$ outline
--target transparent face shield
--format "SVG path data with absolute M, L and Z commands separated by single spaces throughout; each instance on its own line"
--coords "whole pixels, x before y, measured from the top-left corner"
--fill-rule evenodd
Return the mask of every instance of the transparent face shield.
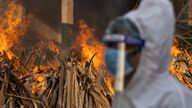
M 123 42 L 126 44 L 125 55 L 125 74 L 128 74 L 133 71 L 136 67 L 136 65 L 132 62 L 138 53 L 140 53 L 142 48 L 144 47 L 144 43 L 145 43 L 143 39 L 137 37 L 133 37 L 129 36 L 129 37 L 123 39 L 123 37 L 125 37 L 126 36 L 121 37 L 118 35 L 117 37 L 113 36 L 113 39 L 110 37 L 107 39 L 111 41 L 105 41 L 105 42 L 108 47 L 106 51 L 105 58 L 106 64 L 109 70 L 114 74 L 116 73 L 117 68 L 117 64 L 119 57 L 118 59 L 118 54 L 120 51 L 118 48 L 118 43 Z M 107 40 L 106 37 L 105 39 Z

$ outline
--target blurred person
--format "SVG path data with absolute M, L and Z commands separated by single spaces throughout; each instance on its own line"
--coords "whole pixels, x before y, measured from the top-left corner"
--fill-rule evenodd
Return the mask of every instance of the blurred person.
M 171 58 L 170 52 L 172 44 L 172 40 L 175 27 L 175 18 L 173 8 L 171 2 L 168 0 L 142 0 L 140 6 L 135 10 L 133 10 L 123 16 L 116 18 L 109 26 L 106 31 L 106 35 L 103 39 L 107 46 L 108 47 L 105 54 L 105 58 L 106 64 L 109 70 L 115 75 L 117 70 L 118 53 L 119 53 L 118 47 L 118 43 L 123 41 L 126 45 L 125 70 L 125 81 L 126 85 L 124 90 L 119 94 L 114 97 L 113 104 L 112 108 L 192 108 L 192 103 L 190 102 L 192 99 L 192 93 L 186 88 L 176 79 L 170 75 L 169 70 L 169 65 Z M 118 33 L 124 36 L 124 38 L 118 37 Z M 115 33 L 117 35 L 111 35 Z

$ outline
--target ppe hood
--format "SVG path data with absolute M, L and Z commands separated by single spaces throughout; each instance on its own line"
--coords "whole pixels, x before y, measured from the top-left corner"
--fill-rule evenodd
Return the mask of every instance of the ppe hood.
M 142 80 L 142 78 L 146 78 L 148 77 L 152 82 L 152 77 L 157 76 L 157 77 L 164 76 L 168 74 L 168 68 L 170 61 L 171 57 L 170 56 L 170 51 L 172 44 L 173 32 L 174 34 L 175 20 L 174 12 L 172 6 L 172 5 L 169 0 L 143 0 L 139 8 L 135 10 L 134 10 L 123 16 L 126 18 L 130 19 L 138 28 L 142 38 L 145 40 L 145 45 L 142 51 L 140 62 L 135 75 L 131 82 Z

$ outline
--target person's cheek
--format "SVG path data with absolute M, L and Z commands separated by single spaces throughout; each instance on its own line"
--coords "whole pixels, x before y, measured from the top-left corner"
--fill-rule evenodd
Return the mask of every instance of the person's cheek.
M 141 54 L 139 53 L 137 54 L 133 57 L 132 56 L 131 62 L 132 62 L 134 66 L 138 66 L 140 59 Z

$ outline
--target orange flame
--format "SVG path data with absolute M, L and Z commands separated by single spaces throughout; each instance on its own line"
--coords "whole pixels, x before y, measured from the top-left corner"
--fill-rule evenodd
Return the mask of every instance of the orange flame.
M 169 69 L 171 73 L 171 74 L 176 75 L 178 71 L 176 69 L 178 68 L 175 68 L 175 57 L 177 57 L 179 53 L 180 55 L 181 51 L 175 46 L 172 46 L 171 50 L 172 60 L 171 64 L 169 68 Z M 181 79 L 183 77 L 178 77 L 178 79 Z
M 83 62 L 85 63 L 87 61 L 89 62 L 94 55 L 93 61 L 94 65 L 94 66 L 97 70 L 101 69 L 105 69 L 103 68 L 105 63 L 104 62 L 104 56 L 105 48 L 104 44 L 103 44 L 95 39 L 94 40 L 94 35 L 95 29 L 90 27 L 86 24 L 84 20 L 80 20 L 79 25 L 80 32 L 79 33 L 76 39 L 75 44 L 76 46 L 80 46 L 82 48 L 81 53 L 82 58 L 83 56 Z M 113 81 L 111 77 L 105 77 L 104 80 L 107 86 L 109 91 L 112 94 L 110 95 L 114 95 L 114 91 L 112 83 Z
M 32 83 L 32 93 L 38 93 L 44 91 L 46 88 L 46 81 L 45 80 L 46 74 L 44 73 L 39 74 L 39 72 L 38 74 L 39 70 L 42 70 L 41 67 L 44 69 L 48 69 L 48 67 L 44 66 L 40 66 L 40 68 L 36 66 L 35 67 L 33 70 L 34 79 Z
M 171 49 L 171 54 L 174 58 L 175 57 L 180 53 L 182 52 L 175 46 L 174 45 Z
M 113 81 L 112 77 L 108 77 L 104 79 L 107 86 L 112 96 L 116 93 L 115 92 L 113 86 Z
M 81 20 L 80 23 L 79 27 L 80 29 L 79 35 L 77 37 L 76 41 L 76 45 L 80 45 L 82 48 L 81 54 L 84 59 L 84 63 L 86 61 L 90 61 L 91 58 L 96 54 L 96 55 L 93 59 L 94 67 L 97 69 L 101 68 L 103 66 L 104 62 L 104 54 L 103 54 L 105 50 L 105 48 L 103 44 L 96 40 L 95 40 L 93 36 L 94 36 L 94 31 L 95 31 L 94 29 L 89 27 L 85 22 L 86 21 Z
M 14 45 L 19 42 L 18 40 L 20 37 L 21 36 L 25 33 L 26 29 L 27 28 L 22 26 L 25 25 L 23 20 L 22 19 L 22 10 L 21 6 L 17 5 L 15 1 L 11 1 L 8 6 L 7 10 L 5 11 L 4 16 L 3 14 L 0 18 L 0 44 L 1 42 L 0 46 L 0 50 L 6 50 L 6 51 L 10 50 L 10 48 Z M 11 53 L 8 53 L 10 58 L 14 55 L 10 52 Z
M 191 79 L 190 75 L 192 74 L 191 68 L 192 64 L 191 66 L 192 61 L 191 63 L 192 60 L 191 57 L 188 52 L 188 51 L 183 49 L 181 50 L 175 46 L 172 46 L 171 52 L 172 58 L 172 59 L 169 69 L 170 69 L 170 73 L 174 76 L 183 84 L 187 87 L 192 90 Z

